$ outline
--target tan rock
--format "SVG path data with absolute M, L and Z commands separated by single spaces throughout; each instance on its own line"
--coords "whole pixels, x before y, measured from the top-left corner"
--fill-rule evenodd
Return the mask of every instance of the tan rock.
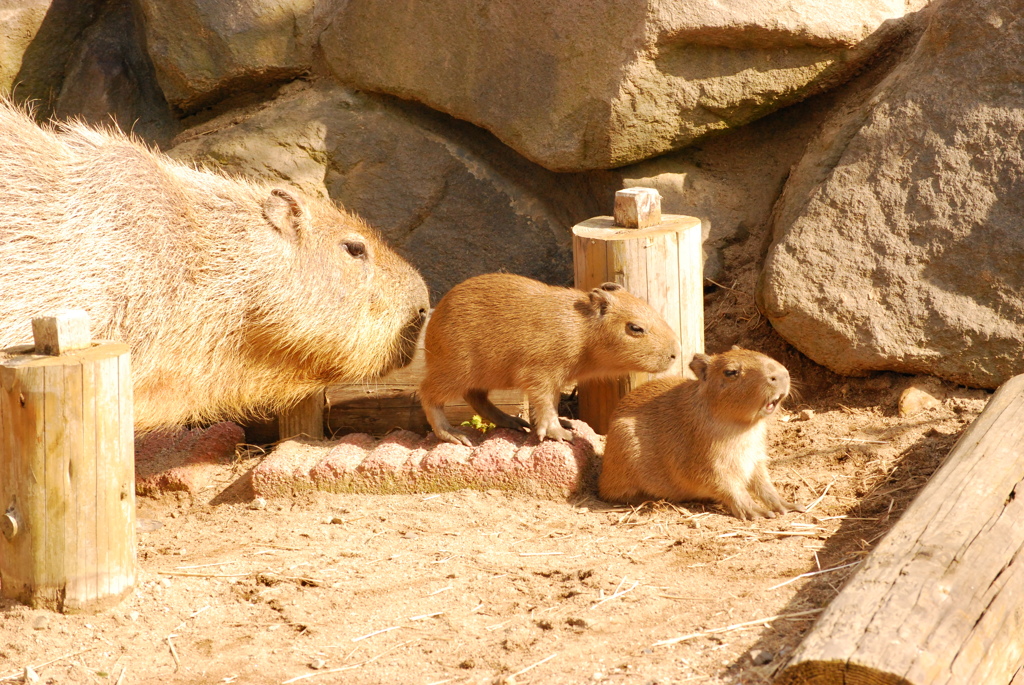
M 915 380 L 906 388 L 902 392 L 899 399 L 898 406 L 900 416 L 907 417 L 914 415 L 926 410 L 941 406 L 946 394 L 941 382 L 934 378 L 923 377 Z
M 312 61 L 314 0 L 244 0 L 233 2 L 218 0 L 139 0 L 147 37 L 147 47 L 154 64 L 158 80 L 169 103 L 182 112 L 192 112 L 221 97 L 287 81 L 310 69 Z
M 775 236 L 761 279 L 760 306 L 778 332 L 809 357 L 841 374 L 864 374 L 875 369 L 933 375 L 970 386 L 992 388 L 1024 370 L 1024 244 L 1019 221 L 1024 212 L 1024 154 L 1019 143 L 1024 135 L 1024 25 L 1016 19 L 1024 14 L 1023 0 L 945 0 L 932 6 L 930 23 L 913 52 L 864 103 L 836 113 L 792 174 L 776 209 Z
M 0 0 L 0 93 L 9 93 L 21 68 L 24 54 L 29 45 L 35 37 L 53 0 Z
M 337 5 L 320 40 L 328 66 L 343 83 L 412 99 L 482 126 L 528 158 L 552 170 L 567 171 L 617 167 L 677 149 L 714 132 L 740 126 L 846 79 L 882 44 L 900 30 L 898 20 L 925 0 L 763 0 L 745 3 L 709 3 L 702 0 L 600 0 L 582 3 L 565 0 L 497 0 L 483 4 L 454 0 L 402 4 L 400 12 L 390 0 L 348 0 Z

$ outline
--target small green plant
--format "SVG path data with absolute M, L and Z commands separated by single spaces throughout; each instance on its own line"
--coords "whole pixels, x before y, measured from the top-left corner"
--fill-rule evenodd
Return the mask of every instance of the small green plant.
M 470 420 L 464 421 L 460 424 L 461 426 L 474 428 L 482 433 L 485 433 L 492 429 L 496 428 L 496 425 L 483 419 L 478 415 L 474 415 Z

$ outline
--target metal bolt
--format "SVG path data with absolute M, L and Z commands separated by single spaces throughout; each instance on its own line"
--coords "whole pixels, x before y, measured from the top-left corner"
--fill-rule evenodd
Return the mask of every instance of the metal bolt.
M 0 531 L 8 541 L 13 541 L 14 537 L 18 534 L 19 529 L 18 520 L 13 511 L 6 511 L 0 518 Z

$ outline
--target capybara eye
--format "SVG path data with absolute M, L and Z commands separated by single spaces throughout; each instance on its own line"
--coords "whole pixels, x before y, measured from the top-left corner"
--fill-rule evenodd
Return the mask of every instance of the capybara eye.
M 356 241 L 343 242 L 344 249 L 352 256 L 358 258 L 365 258 L 366 254 L 366 248 L 364 243 Z
M 628 323 L 627 328 L 630 333 L 637 335 L 641 335 L 645 333 L 645 329 L 637 324 L 632 323 Z
M 738 375 L 740 370 L 736 369 L 727 369 L 725 370 L 724 371 L 724 375 L 728 377 L 734 377 Z

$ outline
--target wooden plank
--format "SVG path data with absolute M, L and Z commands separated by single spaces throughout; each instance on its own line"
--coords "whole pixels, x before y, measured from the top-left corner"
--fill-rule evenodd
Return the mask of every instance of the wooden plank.
M 1003 684 L 1020 681 L 1024 662 L 1024 611 L 1020 610 L 1024 589 L 1024 378 L 1023 374 L 1005 382 L 902 517 L 823 614 L 776 682 L 781 685 L 816 683 Z
M 300 436 L 314 440 L 323 440 L 324 434 L 325 392 L 321 390 L 314 393 L 279 415 L 279 439 L 283 440 Z
M 117 355 L 117 371 L 119 403 L 118 425 L 120 430 L 118 467 L 119 471 L 120 532 L 119 544 L 118 580 L 115 584 L 118 590 L 105 598 L 97 597 L 97 608 L 112 605 L 127 595 L 135 585 L 137 560 L 134 441 L 134 403 L 131 371 L 130 354 Z
M 84 569 L 81 563 L 84 551 L 78 530 L 87 524 L 81 519 L 81 506 L 91 495 L 81 489 L 77 480 L 79 466 L 85 440 L 82 432 L 84 411 L 82 389 L 83 364 L 79 363 L 70 363 L 58 368 L 60 372 L 61 387 L 58 393 L 61 399 L 62 409 L 61 415 L 63 443 L 59 454 L 51 453 L 48 458 L 60 461 L 62 487 L 64 495 L 63 530 L 63 567 L 60 572 L 58 588 L 62 587 L 64 592 L 60 602 L 61 609 L 81 603 Z
M 19 533 L 11 540 L 0 538 L 0 595 L 27 604 L 32 604 L 34 595 L 32 581 L 38 573 L 37 561 L 42 555 L 36 552 L 36 543 L 43 540 L 42 535 L 37 535 L 37 522 L 42 521 L 44 505 L 43 471 L 44 439 L 41 399 L 44 395 L 44 372 L 40 369 L 18 370 L 3 364 L 0 368 L 0 437 L 3 447 L 0 453 L 0 505 L 14 514 L 19 522 Z
M 96 428 L 97 417 L 96 396 L 96 364 L 83 363 L 81 380 L 82 410 L 81 434 L 82 439 L 80 452 L 72 457 L 73 486 L 79 495 L 77 511 L 80 522 L 78 530 L 78 548 L 79 576 L 76 583 L 76 591 L 68 593 L 67 604 L 73 608 L 82 607 L 99 598 L 99 591 L 97 577 L 98 571 L 99 525 L 96 496 L 98 486 Z
M 67 514 L 66 470 L 67 448 L 65 437 L 65 404 L 63 395 L 64 381 L 64 364 L 44 367 L 44 395 L 42 399 L 44 424 L 44 491 L 45 503 L 41 522 L 43 526 L 43 553 L 40 570 L 35 586 L 35 604 L 53 610 L 63 609 L 62 592 L 64 585 L 66 539 L 65 534 L 65 521 Z
M 678 248 L 677 252 L 678 262 L 678 291 L 680 312 L 680 331 L 681 361 L 684 375 L 695 378 L 688 365 L 695 353 L 704 353 L 704 342 L 703 255 L 702 246 L 703 238 L 702 227 L 699 221 L 694 225 L 690 225 L 677 233 Z

